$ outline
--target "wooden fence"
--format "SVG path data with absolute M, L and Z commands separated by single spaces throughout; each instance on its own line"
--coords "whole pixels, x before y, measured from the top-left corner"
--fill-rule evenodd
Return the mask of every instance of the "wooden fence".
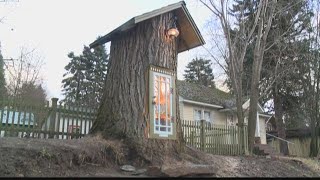
M 309 136 L 305 136 L 301 137 L 289 137 L 285 138 L 292 143 L 287 143 L 288 147 L 289 155 L 292 156 L 305 157 L 309 157 L 310 153 L 310 149 L 311 137 Z M 277 139 L 273 138 L 267 143 L 271 146 L 279 153 L 280 153 L 280 141 Z M 318 142 L 320 142 L 320 138 L 319 136 L 318 138 Z M 318 145 L 319 149 L 320 147 L 320 143 Z M 318 156 L 320 156 L 320 152 L 319 151 Z
M 52 98 L 51 105 L 47 104 L 42 106 L 38 106 L 12 101 L 0 101 L 0 117 L 1 121 L 0 126 L 0 137 L 24 137 L 65 139 L 80 138 L 89 133 L 93 121 L 96 117 L 96 108 L 89 108 L 81 106 L 74 106 L 72 107 L 64 105 L 57 105 L 58 98 Z M 205 152 L 221 155 L 238 155 L 246 153 L 248 148 L 247 137 L 247 127 L 240 128 L 236 126 L 229 126 L 215 125 L 207 123 L 203 120 L 199 121 L 188 121 L 182 120 L 182 127 L 186 144 L 194 147 Z
M 192 121 L 182 120 L 182 128 L 185 141 L 187 145 L 194 147 L 202 151 L 214 154 L 221 155 L 237 155 L 246 154 L 248 150 L 247 133 L 247 127 L 245 126 L 242 128 L 235 126 L 217 125 L 208 123 L 204 120 L 198 121 Z
M 51 105 L 47 104 L 42 106 L 38 105 L 32 105 L 14 101 L 12 100 L 0 101 L 0 117 L 1 121 L 0 126 L 0 137 L 22 137 L 45 138 L 67 139 L 76 138 L 80 138 L 89 133 L 93 120 L 96 116 L 96 110 L 81 106 L 70 107 L 65 105 L 57 104 L 58 99 L 53 97 Z

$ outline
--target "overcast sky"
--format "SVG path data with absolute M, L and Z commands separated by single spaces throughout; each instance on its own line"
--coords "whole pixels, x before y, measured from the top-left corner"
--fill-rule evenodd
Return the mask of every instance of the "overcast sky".
M 65 72 L 64 67 L 69 61 L 67 54 L 73 50 L 76 54 L 81 53 L 84 45 L 88 45 L 98 37 L 106 34 L 133 17 L 173 3 L 178 2 L 178 0 L 90 0 L 19 0 L 19 2 L 3 2 L 0 0 L 0 19 L 3 18 L 0 24 L 0 38 L 2 55 L 6 58 L 18 58 L 20 47 L 36 48 L 37 53 L 44 58 L 45 65 L 41 70 L 44 80 L 44 85 L 48 94 L 48 98 L 55 97 L 62 98 L 61 83 L 62 77 Z M 186 0 L 187 8 L 207 42 L 206 36 L 203 34 L 205 25 L 210 16 L 210 12 L 196 0 Z M 201 46 L 192 50 L 179 54 L 178 59 L 178 79 L 183 79 L 183 74 L 185 66 L 196 56 L 203 56 L 205 52 Z

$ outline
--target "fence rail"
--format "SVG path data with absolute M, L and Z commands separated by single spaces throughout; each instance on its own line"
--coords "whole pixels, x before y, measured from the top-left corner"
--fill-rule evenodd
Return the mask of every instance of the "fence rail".
M 50 106 L 49 102 L 45 105 L 31 105 L 20 102 L 16 102 L 13 100 L 0 101 L 0 137 L 14 136 L 15 137 L 50 138 L 63 139 L 80 138 L 89 133 L 93 120 L 96 116 L 96 110 L 81 106 L 70 107 L 65 105 L 57 104 L 58 98 L 52 98 L 52 102 Z
M 194 121 L 182 120 L 182 127 L 184 138 L 186 144 L 202 151 L 214 154 L 221 155 L 239 155 L 247 153 L 248 148 L 247 135 L 247 127 L 245 126 L 241 128 L 237 126 L 216 125 L 208 123 L 204 120 L 198 121 Z
M 50 106 L 48 102 L 46 105 L 33 105 L 12 101 L 0 101 L 0 137 L 5 137 L 9 136 L 20 137 L 46 138 L 65 139 L 80 138 L 89 133 L 93 121 L 96 117 L 96 108 L 89 108 L 81 106 L 69 106 L 57 104 L 58 99 L 53 97 Z M 208 123 L 204 120 L 198 121 L 192 121 L 182 120 L 182 127 L 184 138 L 187 145 L 194 147 L 205 152 L 221 155 L 238 155 L 246 153 L 248 148 L 247 135 L 247 127 L 245 126 L 241 128 L 236 126 L 213 125 Z

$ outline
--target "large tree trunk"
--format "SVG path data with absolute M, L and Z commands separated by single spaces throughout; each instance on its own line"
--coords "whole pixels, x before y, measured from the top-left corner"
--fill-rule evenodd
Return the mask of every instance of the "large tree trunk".
M 278 136 L 279 138 L 286 139 L 286 136 L 285 125 L 283 121 L 283 111 L 284 113 L 283 106 L 283 101 L 281 96 L 279 95 L 277 86 L 278 86 L 276 82 L 275 87 L 273 90 L 274 108 L 275 114 L 275 118 L 277 130 Z M 280 153 L 282 153 L 284 155 L 289 155 L 288 145 L 287 142 L 283 141 L 284 140 L 279 140 L 280 142 Z
M 139 155 L 147 160 L 157 164 L 161 164 L 166 156 L 171 155 L 177 155 L 183 150 L 183 146 L 181 124 L 179 113 L 178 103 L 176 103 L 176 114 L 173 115 L 176 117 L 176 124 L 177 140 L 154 139 L 148 138 L 148 134 L 150 126 L 149 97 L 149 66 L 152 65 L 163 67 L 172 70 L 177 78 L 177 39 L 168 38 L 165 34 L 165 30 L 169 28 L 172 13 L 166 13 L 138 24 L 131 30 L 126 32 L 111 41 L 110 58 L 108 72 L 104 93 L 96 121 L 94 122 L 91 133 L 102 133 L 105 138 L 111 138 L 124 139 L 133 150 Z M 178 93 L 176 89 L 176 102 L 178 102 Z

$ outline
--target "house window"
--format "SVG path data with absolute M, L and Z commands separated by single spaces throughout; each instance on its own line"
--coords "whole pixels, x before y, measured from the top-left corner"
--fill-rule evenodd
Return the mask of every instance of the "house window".
M 210 112 L 208 111 L 204 111 L 204 118 L 207 122 L 211 122 Z
M 150 80 L 151 88 L 150 86 L 151 96 L 151 106 L 150 110 L 151 114 L 150 118 L 152 122 L 150 127 L 151 129 L 151 137 L 155 137 L 165 138 L 171 136 L 175 137 L 174 132 L 175 134 L 174 123 L 174 85 L 173 87 L 174 82 L 174 78 L 171 73 L 164 70 L 152 67 L 150 72 L 150 76 L 151 82 Z
M 194 118 L 196 121 L 200 121 L 201 119 L 201 110 L 194 110 Z
M 195 109 L 194 112 L 194 119 L 195 121 L 199 121 L 203 119 L 207 121 L 207 122 L 211 122 L 211 115 L 210 111 L 201 110 L 197 109 Z

